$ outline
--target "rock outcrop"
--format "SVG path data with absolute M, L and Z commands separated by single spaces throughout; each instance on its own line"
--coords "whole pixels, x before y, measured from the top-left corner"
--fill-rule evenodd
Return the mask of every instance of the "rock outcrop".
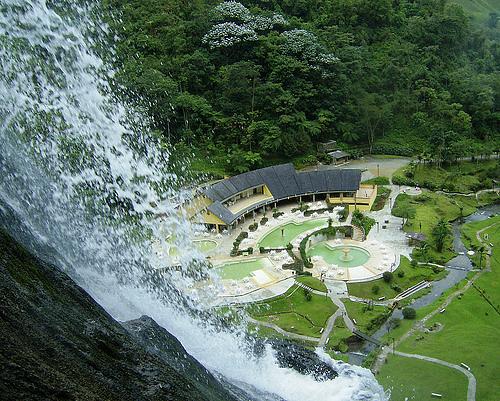
M 189 355 L 175 338 L 146 316 L 122 325 L 116 321 L 83 290 L 74 283 L 65 273 L 33 256 L 4 232 L 0 230 L 0 392 L 2 400 L 182 400 L 190 401 L 215 400 L 231 401 L 235 399 L 210 372 Z

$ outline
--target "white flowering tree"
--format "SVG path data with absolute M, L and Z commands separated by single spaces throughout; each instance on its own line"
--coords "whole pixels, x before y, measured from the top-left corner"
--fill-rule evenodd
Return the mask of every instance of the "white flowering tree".
M 308 31 L 300 29 L 287 30 L 280 35 L 284 38 L 281 48 L 284 53 L 288 55 L 303 61 L 312 69 L 320 69 L 331 66 L 339 61 L 337 57 L 330 53 L 326 52 L 323 46 L 319 42 L 315 35 Z
M 235 1 L 225 1 L 216 6 L 213 11 L 214 21 L 216 22 L 202 39 L 203 43 L 207 44 L 211 48 L 221 48 L 233 46 L 238 43 L 256 41 L 258 38 L 258 33 L 271 30 L 276 26 L 285 26 L 287 22 L 284 17 L 278 14 L 274 14 L 270 16 L 252 14 L 249 9 L 240 3 Z

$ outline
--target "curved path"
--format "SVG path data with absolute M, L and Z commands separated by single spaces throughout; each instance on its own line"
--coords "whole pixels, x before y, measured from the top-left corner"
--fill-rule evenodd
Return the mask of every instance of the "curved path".
M 399 356 L 411 358 L 418 359 L 433 363 L 439 364 L 450 368 L 455 369 L 467 376 L 468 382 L 467 401 L 475 401 L 476 385 L 476 380 L 474 375 L 468 370 L 458 365 L 452 364 L 448 362 L 438 359 L 430 357 L 420 355 L 416 354 L 409 354 L 396 351 L 393 353 Z
M 318 343 L 319 339 L 314 337 L 302 335 L 290 332 L 284 330 L 278 326 L 272 323 L 257 320 L 252 318 L 248 316 L 247 319 L 248 321 L 257 325 L 259 325 L 270 328 L 287 337 L 296 339 L 298 340 L 311 342 Z
M 416 331 L 421 329 L 427 321 L 437 314 L 440 310 L 446 307 L 460 294 L 468 290 L 479 277 L 486 271 L 491 271 L 490 257 L 491 253 L 491 248 L 489 244 L 484 242 L 480 235 L 483 232 L 500 223 L 494 223 L 476 232 L 476 237 L 480 242 L 484 244 L 487 250 L 485 268 L 477 273 L 470 279 L 467 282 L 464 287 L 460 288 L 448 296 L 442 304 L 431 312 L 415 323 L 412 328 L 396 341 L 393 347 L 395 347 L 411 336 Z M 475 401 L 476 380 L 472 373 L 461 367 L 435 358 L 413 354 L 406 354 L 395 350 L 395 354 L 406 357 L 415 358 L 439 364 L 462 371 L 469 379 L 469 383 L 467 397 L 467 401 Z M 372 369 L 375 372 L 379 371 L 381 366 L 385 361 L 390 351 L 390 347 L 384 347 L 376 360 Z

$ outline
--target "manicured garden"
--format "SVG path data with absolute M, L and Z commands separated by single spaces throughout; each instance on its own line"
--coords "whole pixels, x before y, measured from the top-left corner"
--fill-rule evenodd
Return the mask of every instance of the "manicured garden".
M 452 245 L 451 236 L 447 236 L 441 253 L 436 250 L 436 242 L 432 234 L 434 228 L 439 220 L 450 222 L 462 216 L 466 216 L 474 212 L 477 206 L 477 202 L 474 197 L 449 196 L 426 191 L 417 196 L 412 196 L 405 194 L 399 194 L 395 201 L 391 214 L 405 219 L 404 230 L 407 232 L 422 232 L 426 237 L 426 241 L 430 246 L 426 251 L 426 255 L 413 254 L 421 260 L 425 259 L 432 260 L 438 263 L 444 263 L 454 256 L 451 246 Z
M 383 209 L 390 195 L 391 191 L 388 187 L 382 186 L 378 186 L 377 191 L 377 196 L 372 206 L 371 211 L 378 211 Z
M 364 303 L 354 302 L 344 298 L 343 302 L 346 308 L 347 313 L 351 320 L 355 321 L 356 326 L 363 332 L 370 334 L 377 330 L 389 315 L 390 309 L 387 307 L 375 305 L 368 305 Z
M 325 347 L 327 351 L 328 350 L 333 350 L 343 352 L 348 352 L 348 346 L 345 340 L 353 335 L 349 329 L 345 325 L 345 323 L 342 317 L 339 317 L 335 320 L 333 328 L 329 335 L 329 339 Z
M 381 369 L 376 379 L 382 384 L 384 388 L 391 390 L 391 401 L 404 401 L 408 400 L 429 401 L 437 400 L 431 393 L 442 394 L 444 400 L 465 401 L 467 398 L 467 377 L 458 371 L 447 367 L 432 363 L 415 359 L 402 357 L 395 355 L 389 355 L 387 362 Z
M 370 282 L 354 283 L 348 284 L 348 290 L 350 295 L 366 299 L 377 299 L 381 297 L 388 299 L 392 299 L 401 292 L 409 288 L 423 280 L 432 281 L 441 279 L 446 276 L 447 271 L 439 268 L 432 268 L 431 266 L 411 264 L 408 258 L 401 256 L 400 266 L 393 272 L 391 280 L 381 278 Z
M 314 290 L 315 290 L 327 293 L 327 288 L 325 284 L 318 279 L 314 277 L 306 275 L 302 276 L 298 276 L 295 280 L 299 282 L 306 285 Z
M 319 338 L 321 335 L 320 330 L 324 328 L 329 317 L 337 310 L 337 306 L 326 296 L 322 296 L 312 293 L 294 285 L 283 295 L 249 305 L 246 310 L 253 318 L 275 324 L 284 330 L 295 333 Z
M 399 346 L 397 350 L 430 356 L 456 364 L 465 363 L 470 367 L 477 380 L 477 387 L 476 400 L 491 401 L 497 400 L 500 393 L 500 383 L 498 379 L 498 362 L 500 358 L 500 349 L 497 344 L 496 340 L 500 327 L 500 315 L 498 311 L 500 300 L 500 216 L 482 221 L 468 224 L 463 228 L 476 230 L 496 224 L 485 232 L 489 234 L 489 240 L 493 245 L 491 272 L 484 272 L 475 282 L 475 286 L 468 289 L 459 297 L 454 299 L 451 304 L 447 306 L 444 313 L 437 314 L 426 323 L 427 328 L 432 330 L 428 332 L 417 332 Z M 440 375 L 439 380 L 444 381 L 446 376 Z M 418 318 L 422 317 L 419 312 Z
M 325 218 L 321 219 L 308 220 L 301 223 L 290 222 L 275 228 L 267 234 L 259 241 L 258 246 L 266 248 L 284 248 L 295 238 L 302 233 L 311 229 L 326 225 L 327 222 Z

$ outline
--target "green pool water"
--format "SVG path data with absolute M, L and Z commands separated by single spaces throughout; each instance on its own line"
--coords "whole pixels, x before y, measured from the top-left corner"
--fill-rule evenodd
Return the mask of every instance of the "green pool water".
M 217 267 L 216 268 L 219 274 L 222 279 L 227 279 L 240 280 L 244 278 L 249 276 L 253 271 L 261 269 L 264 267 L 264 263 L 263 259 L 254 259 L 245 261 L 228 263 Z
M 193 242 L 198 248 L 201 252 L 206 253 L 207 253 L 215 249 L 218 245 L 216 241 L 210 240 L 194 240 Z M 179 256 L 179 252 L 178 248 L 174 246 L 170 248 L 169 253 L 171 257 Z
M 360 266 L 367 262 L 370 257 L 369 252 L 359 247 L 350 245 L 330 246 L 324 242 L 320 242 L 309 249 L 307 253 L 309 257 L 316 256 L 320 256 L 329 264 L 334 264 L 346 268 Z M 345 255 L 344 250 L 346 248 L 350 249 L 348 255 L 349 260 L 345 260 L 343 259 Z
M 201 252 L 208 252 L 213 250 L 218 246 L 217 242 L 216 242 L 212 240 L 197 240 L 192 242 L 194 242 L 194 243 L 198 248 Z
M 327 221 L 326 219 L 316 219 L 299 223 L 291 222 L 278 226 L 263 237 L 258 243 L 258 247 L 273 248 L 277 248 L 284 247 L 303 232 L 325 225 Z M 282 230 L 284 231 L 282 236 Z

